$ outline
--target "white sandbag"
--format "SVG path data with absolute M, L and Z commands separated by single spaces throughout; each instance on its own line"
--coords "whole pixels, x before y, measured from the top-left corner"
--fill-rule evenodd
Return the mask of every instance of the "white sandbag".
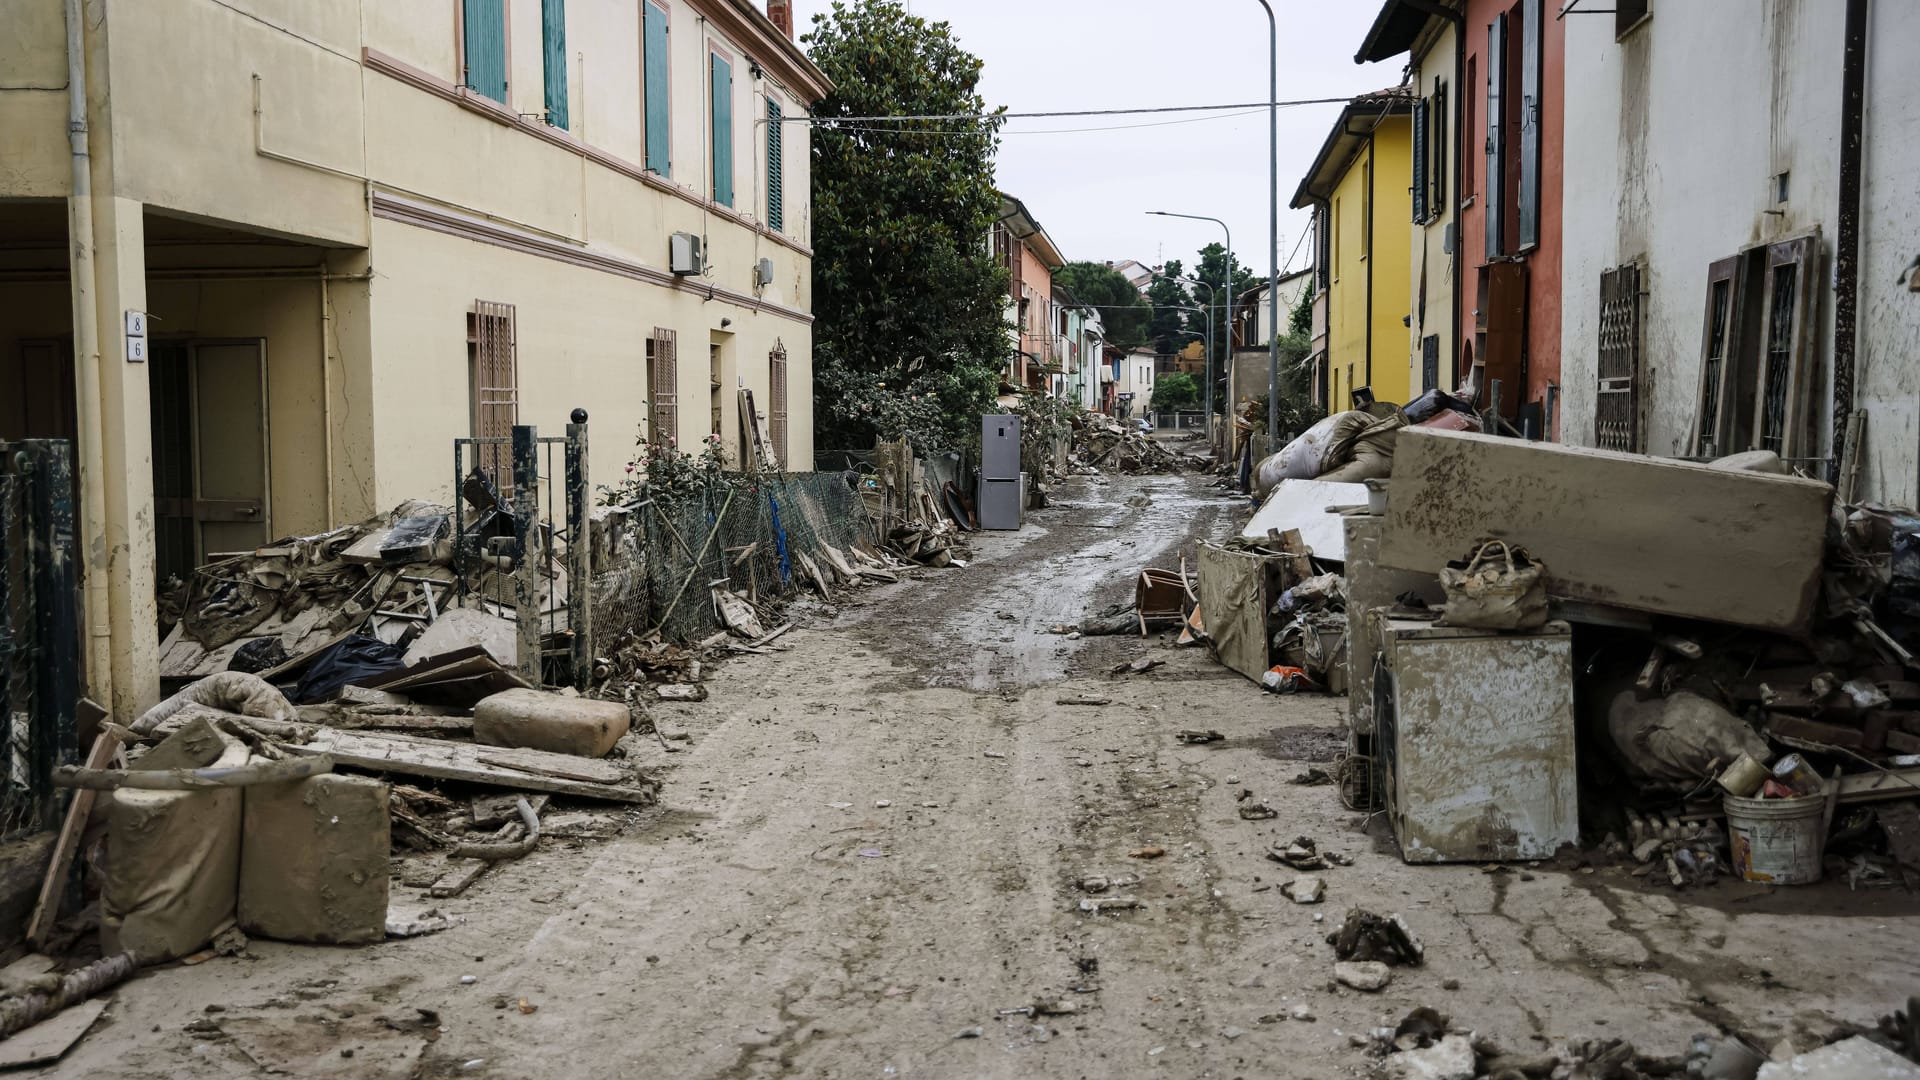
M 1762 762 L 1770 757 L 1769 745 L 1749 724 L 1714 701 L 1688 691 L 1678 691 L 1663 699 L 1639 700 L 1633 689 L 1619 691 L 1609 702 L 1607 721 L 1609 735 L 1627 772 L 1638 781 L 1690 785 L 1710 776 L 1744 752 Z

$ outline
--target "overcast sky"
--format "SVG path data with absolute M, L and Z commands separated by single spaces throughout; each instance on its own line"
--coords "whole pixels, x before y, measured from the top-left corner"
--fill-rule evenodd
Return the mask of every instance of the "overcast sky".
M 996 167 L 1001 188 L 1020 197 L 1069 260 L 1182 259 L 1191 267 L 1194 250 L 1222 236 L 1212 223 L 1146 216 L 1150 209 L 1202 214 L 1226 220 L 1240 261 L 1262 275 L 1267 267 L 1268 121 L 1263 107 L 1247 114 L 1194 121 L 1183 115 L 1010 120 Z M 1189 0 L 1173 4 L 1143 0 L 909 0 L 914 14 L 951 23 L 960 44 L 984 60 L 982 91 L 988 103 L 1016 112 L 1264 102 L 1268 81 L 1268 22 L 1257 0 Z M 1278 100 L 1349 96 L 1399 83 L 1404 59 L 1361 66 L 1351 60 L 1379 7 L 1377 0 L 1272 0 L 1280 21 Z M 1310 259 L 1308 247 L 1294 249 L 1308 223 L 1305 213 L 1284 209 L 1338 114 L 1338 105 L 1311 105 L 1279 110 L 1280 260 L 1298 268 Z M 795 0 L 796 33 L 805 33 L 815 13 L 830 11 L 831 0 Z

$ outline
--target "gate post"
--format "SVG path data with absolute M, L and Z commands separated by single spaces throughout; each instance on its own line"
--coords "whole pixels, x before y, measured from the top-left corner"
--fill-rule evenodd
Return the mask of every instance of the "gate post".
M 588 412 L 576 407 L 571 413 L 565 450 L 565 473 L 568 547 L 568 609 L 571 632 L 573 685 L 584 691 L 592 675 L 593 649 L 591 597 L 593 572 L 588 459 Z
M 539 502 L 538 442 L 536 428 L 530 425 L 513 425 L 511 433 L 511 445 L 514 488 L 512 499 L 517 560 L 514 593 L 518 635 L 517 660 L 521 675 L 536 686 L 543 685 L 542 646 L 544 618 L 539 595 L 542 541 Z

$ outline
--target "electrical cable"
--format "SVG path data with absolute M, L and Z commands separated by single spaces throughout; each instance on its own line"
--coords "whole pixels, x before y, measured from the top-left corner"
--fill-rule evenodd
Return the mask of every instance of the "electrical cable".
M 1243 103 L 1208 105 L 1145 107 L 1111 109 L 939 114 L 846 116 L 824 116 L 802 115 L 781 117 L 779 123 L 798 122 L 818 124 L 876 121 L 953 121 L 1155 114 L 1265 109 L 1269 102 L 1247 102 Z M 1302 99 L 1273 102 L 1278 108 L 1321 104 L 1349 104 L 1352 99 L 1348 97 Z

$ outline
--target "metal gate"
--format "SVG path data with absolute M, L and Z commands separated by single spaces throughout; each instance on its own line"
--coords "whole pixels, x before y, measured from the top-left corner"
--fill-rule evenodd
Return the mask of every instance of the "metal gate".
M 6 744 L 0 752 L 0 840 L 53 826 L 57 809 L 52 777 L 55 765 L 74 762 L 76 754 L 76 714 L 80 682 L 74 503 L 71 444 L 63 440 L 0 441 L 0 721 Z
M 1639 279 L 1638 267 L 1630 263 L 1602 273 L 1595 423 L 1596 446 L 1611 450 L 1634 452 L 1642 450 L 1639 417 L 1640 382 Z

